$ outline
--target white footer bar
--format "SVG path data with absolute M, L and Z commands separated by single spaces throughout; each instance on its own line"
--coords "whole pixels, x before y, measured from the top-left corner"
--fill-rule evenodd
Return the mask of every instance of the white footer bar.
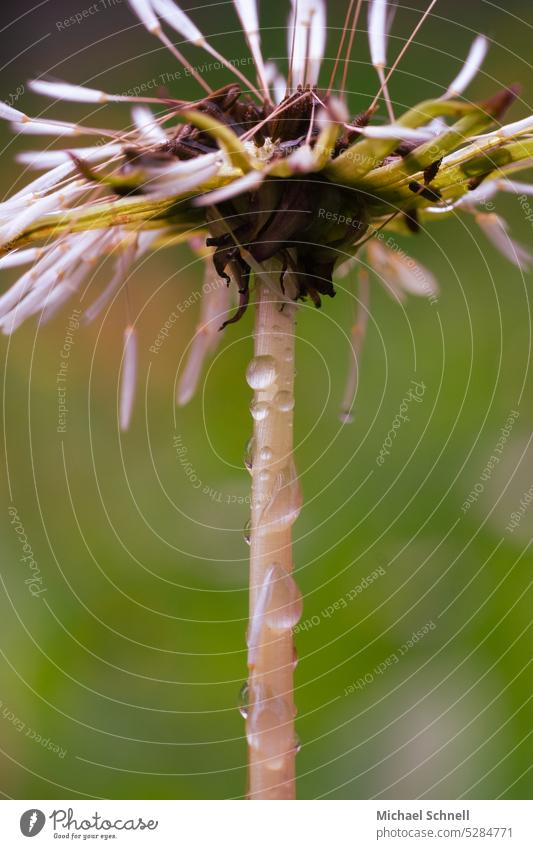
M 487 849 L 496 846 L 513 849 L 529 849 L 533 846 L 532 803 L 525 801 L 367 801 L 363 800 L 278 802 L 123 800 L 114 801 L 11 800 L 0 802 L 0 823 L 1 845 L 6 847 L 31 846 L 37 849 L 68 844 L 127 847 L 185 847 L 189 849 L 239 849 L 244 846 L 254 849 L 345 849 L 367 849 L 372 846 L 417 849 L 446 847 Z

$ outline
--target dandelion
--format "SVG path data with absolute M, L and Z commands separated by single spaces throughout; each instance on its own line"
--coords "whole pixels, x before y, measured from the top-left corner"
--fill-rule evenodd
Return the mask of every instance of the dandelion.
M 234 0 L 235 13 L 252 56 L 256 79 L 249 79 L 211 45 L 191 18 L 171 0 L 128 0 L 145 29 L 164 44 L 199 84 L 196 101 L 117 95 L 64 82 L 32 81 L 32 91 L 61 102 L 131 105 L 132 128 L 125 133 L 58 120 L 38 119 L 0 103 L 0 117 L 10 122 L 15 132 L 63 139 L 62 147 L 52 151 L 27 150 L 18 159 L 41 174 L 0 206 L 0 266 L 24 268 L 17 282 L 0 297 L 0 329 L 9 334 L 31 316 L 50 317 L 83 283 L 96 262 L 112 256 L 115 266 L 110 280 L 85 311 L 91 321 L 126 284 L 137 262 L 150 251 L 186 241 L 204 258 L 206 286 L 199 322 L 178 387 L 177 404 L 189 403 L 200 380 L 205 360 L 214 351 L 222 329 L 237 323 L 252 301 L 255 315 L 254 354 L 246 374 L 252 397 L 253 435 L 246 460 L 252 479 L 247 731 L 250 798 L 293 798 L 297 742 L 294 732 L 293 674 L 295 662 L 292 631 L 301 613 L 301 598 L 293 578 L 291 534 L 303 502 L 293 457 L 294 325 L 298 302 L 308 298 L 319 308 L 323 298 L 335 296 L 334 279 L 359 269 L 359 309 L 352 326 L 348 380 L 342 406 L 343 422 L 352 419 L 373 274 L 394 297 L 435 296 L 439 288 L 432 272 L 378 238 L 385 233 L 413 234 L 453 213 L 469 216 L 504 257 L 521 266 L 531 263 L 532 254 L 512 239 L 504 219 L 481 205 L 500 191 L 531 194 L 531 185 L 512 180 L 515 173 L 531 165 L 533 154 L 533 116 L 504 126 L 502 121 L 518 90 L 513 86 L 478 104 L 460 98 L 483 63 L 489 42 L 481 35 L 475 39 L 461 69 L 446 90 L 400 114 L 390 92 L 393 73 L 436 3 L 432 0 L 392 64 L 388 36 L 396 4 L 380 0 L 351 0 L 327 89 L 319 85 L 327 32 L 325 0 L 292 0 L 288 9 L 286 71 L 263 59 L 259 13 L 255 0 Z M 375 98 L 352 117 L 344 95 L 356 33 L 366 11 L 371 59 L 380 83 Z M 127 428 L 135 408 L 136 328 L 126 315 L 118 417 L 121 428 Z M 232 76 L 225 87 L 216 92 L 173 44 L 173 35 L 216 58 Z M 232 290 L 239 301 L 232 315 Z M 378 117 L 382 99 L 386 118 Z

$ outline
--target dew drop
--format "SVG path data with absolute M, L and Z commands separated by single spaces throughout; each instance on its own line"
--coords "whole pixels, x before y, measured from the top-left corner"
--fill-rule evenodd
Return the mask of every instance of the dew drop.
M 294 742 L 294 750 L 295 754 L 297 754 L 301 751 L 302 745 L 300 739 L 298 735 L 295 735 Z
M 246 522 L 244 526 L 243 533 L 244 541 L 249 545 L 251 545 L 251 519 L 249 518 Z
M 244 682 L 239 692 L 239 711 L 242 717 L 245 719 L 248 717 L 249 703 L 249 687 L 247 682 Z
M 294 750 L 293 716 L 289 706 L 282 696 L 274 696 L 269 698 L 264 698 L 260 701 L 256 701 L 249 713 L 247 725 L 247 737 L 249 745 L 265 759 L 265 765 L 268 769 L 277 770 L 282 768 L 286 759 Z
M 263 469 L 259 472 L 258 477 L 259 481 L 264 484 L 268 483 L 271 479 L 272 477 L 272 473 L 267 469 Z
M 268 462 L 272 460 L 273 456 L 273 452 L 271 448 L 267 446 L 263 446 L 260 450 L 259 455 L 259 459 L 264 462 Z
M 351 424 L 354 420 L 354 416 L 352 412 L 346 410 L 342 410 L 339 414 L 339 418 L 342 424 Z
M 253 608 L 246 636 L 246 640 L 248 648 L 248 667 L 252 669 L 255 665 L 262 631 L 264 623 L 264 619 L 270 597 L 271 587 L 270 581 L 272 572 L 272 567 L 266 572 L 260 585 L 257 590 L 257 595 L 255 604 Z
M 250 387 L 255 390 L 265 390 L 275 381 L 277 374 L 275 359 L 269 355 L 262 355 L 253 358 L 248 365 L 246 372 L 246 378 Z
M 245 448 L 244 459 L 244 464 L 247 470 L 252 474 L 253 462 L 253 456 L 255 448 L 255 441 L 254 437 L 251 437 L 246 444 Z
M 287 466 L 277 473 L 269 499 L 264 508 L 260 520 L 260 524 L 264 531 L 280 530 L 292 525 L 300 514 L 302 503 L 302 495 L 294 462 L 292 459 Z
M 265 624 L 274 631 L 281 631 L 293 629 L 300 619 L 303 611 L 303 602 L 301 593 L 292 575 L 278 564 L 274 564 L 270 572 L 270 589 L 267 608 L 265 616 Z
M 281 390 L 275 395 L 274 399 L 274 403 L 278 410 L 282 412 L 288 412 L 294 409 L 295 401 L 294 396 L 290 391 Z
M 259 401 L 254 401 L 250 408 L 251 414 L 255 421 L 261 421 L 265 419 L 269 414 L 271 409 L 269 402 Z

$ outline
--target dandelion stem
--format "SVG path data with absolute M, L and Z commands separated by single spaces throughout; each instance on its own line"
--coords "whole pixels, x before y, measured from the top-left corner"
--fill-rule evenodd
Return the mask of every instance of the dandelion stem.
M 275 294 L 275 288 L 256 278 L 256 315 L 254 356 L 247 369 L 247 380 L 255 392 L 251 408 L 254 421 L 252 464 L 252 499 L 250 577 L 250 624 L 248 634 L 248 709 L 246 730 L 249 749 L 249 777 L 248 794 L 250 799 L 292 799 L 295 795 L 295 766 L 296 742 L 294 723 L 293 675 L 295 662 L 292 630 L 301 616 L 301 597 L 292 576 L 292 525 L 300 512 L 301 496 L 293 460 L 294 346 L 295 306 Z

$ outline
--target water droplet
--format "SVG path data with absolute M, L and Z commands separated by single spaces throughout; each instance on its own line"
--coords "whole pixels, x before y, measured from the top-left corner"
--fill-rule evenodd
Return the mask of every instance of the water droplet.
M 248 471 L 252 474 L 253 462 L 253 456 L 255 448 L 255 442 L 254 437 L 251 437 L 246 444 L 245 448 L 244 459 L 244 464 Z
M 242 717 L 246 719 L 248 715 L 249 705 L 249 687 L 248 682 L 244 682 L 239 692 L 239 711 Z
M 263 469 L 259 472 L 258 477 L 259 481 L 264 484 L 269 482 L 270 481 L 272 477 L 272 473 L 267 469 Z
M 342 424 L 351 424 L 354 420 L 354 416 L 352 412 L 343 410 L 339 414 L 339 418 Z
M 257 654 L 259 647 L 264 623 L 264 619 L 270 597 L 272 568 L 271 566 L 263 576 L 261 583 L 257 588 L 256 600 L 252 610 L 252 614 L 249 623 L 246 636 L 246 640 L 248 648 L 248 664 L 249 668 L 253 668 L 256 663 Z
M 277 473 L 269 499 L 264 508 L 260 520 L 260 524 L 263 530 L 278 530 L 294 524 L 300 513 L 302 504 L 302 495 L 294 462 L 292 459 L 287 466 Z
M 269 462 L 273 457 L 273 453 L 271 447 L 265 446 L 260 449 L 259 455 L 259 459 L 264 462 Z
M 255 421 L 261 421 L 265 419 L 269 414 L 271 408 L 269 403 L 261 401 L 254 401 L 250 408 L 251 414 Z
M 278 564 L 274 564 L 270 573 L 270 589 L 267 608 L 265 616 L 265 624 L 274 631 L 282 631 L 294 628 L 300 619 L 303 611 L 303 602 L 301 593 L 292 575 Z
M 275 381 L 277 374 L 275 359 L 269 355 L 262 355 L 253 358 L 247 367 L 246 376 L 247 381 L 250 387 L 255 390 L 265 390 Z
M 290 391 L 281 390 L 275 395 L 274 399 L 274 403 L 278 410 L 282 412 L 288 412 L 294 409 L 295 401 L 294 396 Z
M 257 700 L 249 711 L 247 725 L 247 737 L 249 745 L 265 759 L 265 766 L 272 770 L 278 770 L 282 768 L 286 759 L 294 750 L 293 714 L 284 698 L 280 696 L 270 696 Z
M 295 735 L 294 742 L 294 750 L 295 754 L 297 754 L 301 751 L 302 745 L 300 739 L 298 735 Z
M 243 533 L 244 541 L 249 545 L 251 545 L 251 519 L 249 518 L 246 522 L 244 526 Z

